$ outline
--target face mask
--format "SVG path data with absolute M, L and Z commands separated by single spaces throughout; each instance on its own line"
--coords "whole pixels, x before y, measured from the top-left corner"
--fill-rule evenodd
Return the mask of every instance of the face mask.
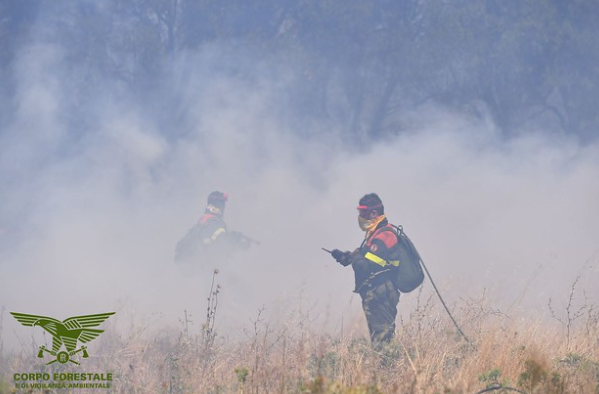
M 371 220 L 366 219 L 361 216 L 358 216 L 358 222 L 360 229 L 364 231 L 368 231 L 371 226 L 373 221 Z
M 361 229 L 366 232 L 369 232 L 373 230 L 385 219 L 385 215 L 384 214 L 379 216 L 372 219 L 366 219 L 361 216 L 358 216 L 358 223 Z
M 208 204 L 206 208 L 206 212 L 209 212 L 217 216 L 223 216 L 224 211 L 224 207 L 223 209 L 219 209 L 219 208 L 211 204 Z

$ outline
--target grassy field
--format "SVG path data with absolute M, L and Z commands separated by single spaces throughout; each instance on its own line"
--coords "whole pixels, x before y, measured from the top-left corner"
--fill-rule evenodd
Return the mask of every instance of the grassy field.
M 462 337 L 434 297 L 425 298 L 421 295 L 408 318 L 399 319 L 395 340 L 380 352 L 373 351 L 364 336 L 365 330 L 363 321 L 356 322 L 353 329 L 337 336 L 317 332 L 309 317 L 298 314 L 296 319 L 280 324 L 268 322 L 258 313 L 244 340 L 231 340 L 219 335 L 215 317 L 219 312 L 213 292 L 201 331 L 194 335 L 184 324 L 182 330 L 165 330 L 147 337 L 144 327 L 135 327 L 123 335 L 109 330 L 99 338 L 94 354 L 80 368 L 88 372 L 113 372 L 111 389 L 23 390 L 14 388 L 13 372 L 60 372 L 74 369 L 72 365 L 45 365 L 34 356 L 37 349 L 35 344 L 19 353 L 2 354 L 0 393 L 26 392 L 63 393 L 67 392 L 144 393 L 255 393 L 324 393 L 331 394 L 418 393 L 429 394 L 507 392 L 555 394 L 564 393 L 599 394 L 599 311 L 593 304 L 573 305 L 572 296 L 563 311 L 551 310 L 552 317 L 548 322 L 529 316 L 509 316 L 482 303 L 468 301 L 454 307 L 456 320 L 462 323 L 468 339 Z

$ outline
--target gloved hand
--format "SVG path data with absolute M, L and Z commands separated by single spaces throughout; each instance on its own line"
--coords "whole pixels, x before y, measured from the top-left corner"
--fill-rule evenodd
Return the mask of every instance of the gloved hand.
M 350 264 L 350 252 L 346 251 L 344 252 L 337 249 L 334 249 L 331 253 L 331 254 L 335 260 L 341 264 L 341 265 L 346 266 Z

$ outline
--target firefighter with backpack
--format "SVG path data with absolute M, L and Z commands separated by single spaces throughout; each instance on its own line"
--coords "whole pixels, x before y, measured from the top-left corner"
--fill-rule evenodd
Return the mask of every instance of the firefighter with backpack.
M 410 291 L 422 283 L 424 276 L 420 266 L 419 259 L 412 254 L 410 248 L 414 248 L 401 229 L 390 224 L 384 213 L 384 205 L 377 194 L 371 193 L 362 197 L 357 208 L 359 212 L 358 221 L 360 229 L 366 233 L 361 246 L 352 252 L 335 249 L 330 252 L 334 259 L 344 266 L 352 266 L 355 276 L 355 292 L 361 295 L 363 309 L 366 317 L 372 345 L 377 349 L 389 342 L 394 337 L 398 303 L 400 296 L 400 288 L 404 292 Z M 420 272 L 398 272 L 401 265 L 403 269 L 412 270 Z M 411 283 L 399 283 L 400 278 Z

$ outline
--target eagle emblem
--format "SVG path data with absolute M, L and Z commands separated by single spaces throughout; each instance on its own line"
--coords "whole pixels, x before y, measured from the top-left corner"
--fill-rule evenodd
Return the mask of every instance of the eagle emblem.
M 64 364 L 70 362 L 80 365 L 80 363 L 72 359 L 74 355 L 81 352 L 83 358 L 89 357 L 86 346 L 84 345 L 77 349 L 78 342 L 85 344 L 91 341 L 105 331 L 103 330 L 91 328 L 98 326 L 116 312 L 114 312 L 72 317 L 66 319 L 62 322 L 56 319 L 50 317 L 13 312 L 9 312 L 24 326 L 30 327 L 39 326 L 52 335 L 52 350 L 48 349 L 43 345 L 39 347 L 38 358 L 43 358 L 45 352 L 50 354 L 56 358 L 45 365 L 47 365 L 57 362 Z M 61 351 L 63 344 L 66 349 Z

